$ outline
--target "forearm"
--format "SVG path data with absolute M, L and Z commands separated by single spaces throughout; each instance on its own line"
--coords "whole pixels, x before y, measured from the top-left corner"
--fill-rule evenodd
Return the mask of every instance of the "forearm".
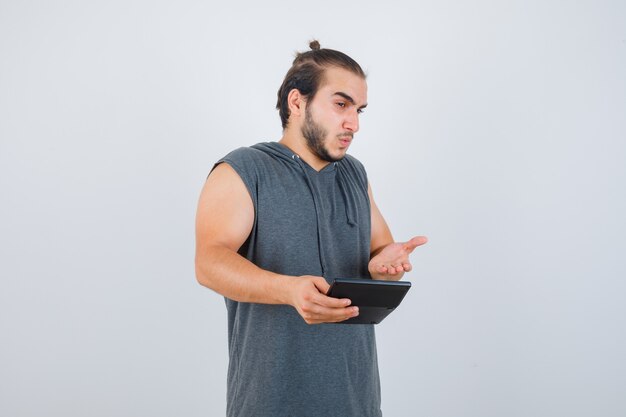
M 230 299 L 237 301 L 244 302 L 272 304 L 291 304 L 290 292 L 295 277 L 275 273 L 261 269 L 234 251 L 226 247 L 218 245 L 204 246 L 202 251 L 196 254 L 196 277 L 199 283 Z

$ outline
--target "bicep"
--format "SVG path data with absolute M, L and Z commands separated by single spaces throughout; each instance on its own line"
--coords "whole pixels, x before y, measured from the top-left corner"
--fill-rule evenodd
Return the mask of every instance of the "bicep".
M 199 201 L 196 218 L 196 252 L 202 252 L 204 247 L 212 245 L 224 246 L 234 251 L 238 250 L 248 237 L 252 229 L 254 220 L 254 208 L 252 199 L 242 179 L 231 166 L 226 163 L 220 163 L 210 174 L 202 190 Z
M 371 209 L 371 232 L 370 253 L 374 254 L 381 249 L 391 243 L 393 243 L 393 238 L 388 226 L 374 200 L 371 187 L 368 183 L 368 192 Z

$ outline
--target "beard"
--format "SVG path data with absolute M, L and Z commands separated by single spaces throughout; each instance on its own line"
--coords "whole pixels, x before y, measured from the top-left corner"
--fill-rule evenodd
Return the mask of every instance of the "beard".
M 328 131 L 314 121 L 309 106 L 305 110 L 305 121 L 301 129 L 302 134 L 306 140 L 307 145 L 310 151 L 312 152 L 322 160 L 329 162 L 335 162 L 340 161 L 344 157 L 333 157 L 324 145 L 324 141 L 328 134 Z

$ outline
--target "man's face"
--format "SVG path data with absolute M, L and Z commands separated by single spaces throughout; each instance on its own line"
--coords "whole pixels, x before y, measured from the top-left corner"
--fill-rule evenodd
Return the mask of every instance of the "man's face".
M 323 161 L 332 162 L 340 160 L 345 156 L 354 134 L 359 130 L 359 115 L 367 103 L 367 84 L 363 78 L 347 70 L 332 67 L 325 70 L 324 79 L 314 98 L 306 104 L 305 119 L 301 127 L 301 131 L 311 152 Z

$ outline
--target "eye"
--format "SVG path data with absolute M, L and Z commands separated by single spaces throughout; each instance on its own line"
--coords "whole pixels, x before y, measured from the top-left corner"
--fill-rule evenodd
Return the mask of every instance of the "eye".
M 357 113 L 360 114 L 362 114 L 364 111 L 364 109 L 357 109 Z
M 345 108 L 346 104 L 345 102 L 338 102 L 335 104 L 341 108 Z

